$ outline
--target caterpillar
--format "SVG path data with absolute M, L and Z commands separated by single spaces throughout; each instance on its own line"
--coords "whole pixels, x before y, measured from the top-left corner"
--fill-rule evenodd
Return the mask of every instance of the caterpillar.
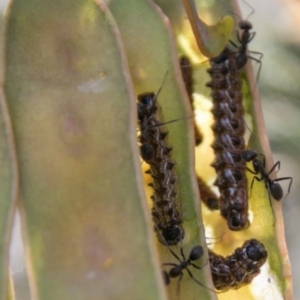
M 190 61 L 188 57 L 184 55 L 180 57 L 179 62 L 181 70 L 182 76 L 188 96 L 192 109 L 194 110 L 193 97 L 194 89 L 193 84 L 194 86 L 193 77 L 193 69 Z M 194 122 L 195 142 L 196 146 L 198 146 L 203 140 L 203 135 L 197 126 L 195 122 Z
M 206 84 L 211 90 L 211 95 L 213 102 L 213 107 L 212 111 L 214 118 L 214 123 L 212 127 L 215 137 L 214 143 L 212 145 L 215 155 L 215 159 L 212 165 L 215 169 L 217 174 L 217 178 L 214 184 L 220 189 L 220 197 L 219 204 L 221 215 L 227 219 L 229 229 L 234 230 L 241 230 L 249 227 L 248 212 L 248 197 L 246 171 L 246 164 L 243 159 L 242 154 L 246 147 L 244 138 L 245 126 L 243 116 L 244 111 L 242 101 L 242 91 L 241 93 L 242 82 L 240 73 L 236 67 L 236 55 L 226 47 L 219 56 L 210 60 L 211 67 L 207 71 L 211 77 L 211 81 Z
M 201 177 L 197 176 L 197 182 L 200 193 L 201 198 L 201 202 L 202 202 L 206 205 L 208 209 L 213 210 L 218 210 L 219 208 L 219 199 L 217 195 L 212 191 L 206 183 Z
M 153 202 L 152 213 L 152 218 L 154 222 L 154 226 L 159 242 L 165 245 L 175 245 L 183 239 L 184 235 L 184 230 L 182 226 L 182 216 L 176 190 L 177 186 L 177 177 L 174 170 L 175 163 L 170 156 L 172 149 L 167 143 L 166 138 L 169 132 L 163 128 L 161 108 L 157 105 L 157 97 L 160 91 L 156 95 L 151 92 L 145 93 L 138 95 L 138 123 L 140 134 L 138 138 L 140 145 L 140 149 L 141 157 L 150 165 L 150 169 L 145 172 L 152 176 L 152 183 L 148 184 L 153 188 L 154 193 L 151 197 Z
M 234 253 L 226 257 L 221 256 L 216 254 L 209 249 L 209 261 L 212 274 L 212 277 L 215 288 L 220 291 L 226 291 L 230 289 L 238 289 L 243 286 L 250 283 L 253 279 L 256 276 L 260 273 L 260 269 L 267 259 L 268 254 L 263 244 L 258 241 L 253 239 L 247 241 L 239 248 L 235 249 Z

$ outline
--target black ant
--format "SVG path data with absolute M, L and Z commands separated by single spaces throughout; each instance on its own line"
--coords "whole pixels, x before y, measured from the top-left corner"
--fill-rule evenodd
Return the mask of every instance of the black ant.
M 244 161 L 248 162 L 252 161 L 253 170 L 246 168 L 249 172 L 255 175 L 260 175 L 260 179 L 258 176 L 254 176 L 252 180 L 250 188 L 252 189 L 255 180 L 258 181 L 264 181 L 266 187 L 269 193 L 273 198 L 274 200 L 279 201 L 283 198 L 283 192 L 282 188 L 278 182 L 279 181 L 290 180 L 287 194 L 289 193 L 293 181 L 293 177 L 283 177 L 272 180 L 269 175 L 277 168 L 280 170 L 280 161 L 276 162 L 268 173 L 265 169 L 265 158 L 262 153 L 263 160 L 261 161 L 257 159 L 258 153 L 254 150 L 246 150 L 242 153 Z
M 194 277 L 192 273 L 189 269 L 188 267 L 192 266 L 192 267 L 197 269 L 201 269 L 202 268 L 193 263 L 195 261 L 200 259 L 203 255 L 204 254 L 203 247 L 199 245 L 197 245 L 192 248 L 189 255 L 189 257 L 187 260 L 183 252 L 183 248 L 181 247 L 180 251 L 181 255 L 181 259 L 174 251 L 169 248 L 169 250 L 172 254 L 179 262 L 178 264 L 174 263 L 163 263 L 163 265 L 168 266 L 172 266 L 172 267 L 168 272 L 164 271 L 163 270 L 163 275 L 165 283 L 168 285 L 170 282 L 170 278 L 175 278 L 179 277 L 178 282 L 177 289 L 178 295 L 179 293 L 179 285 L 182 279 L 183 275 L 183 271 L 186 270 L 192 280 L 196 281 L 195 282 L 203 287 L 208 288 L 205 286 Z
M 238 24 L 239 28 L 242 32 L 237 31 L 237 39 L 240 44 L 240 45 L 235 44 L 232 40 L 229 40 L 230 44 L 236 48 L 238 49 L 235 53 L 237 54 L 236 61 L 236 69 L 239 70 L 243 68 L 246 64 L 249 58 L 255 61 L 260 64 L 258 72 L 257 80 L 258 80 L 261 69 L 262 64 L 261 60 L 263 56 L 263 53 L 258 52 L 254 51 L 249 51 L 247 48 L 249 43 L 252 41 L 256 34 L 256 32 L 250 32 L 250 31 L 253 27 L 251 22 L 247 20 L 241 20 Z M 254 13 L 254 9 L 245 1 L 244 2 L 245 4 L 249 6 L 252 10 L 252 11 L 247 18 L 252 14 Z M 259 55 L 259 58 L 256 58 L 248 54 L 250 53 Z

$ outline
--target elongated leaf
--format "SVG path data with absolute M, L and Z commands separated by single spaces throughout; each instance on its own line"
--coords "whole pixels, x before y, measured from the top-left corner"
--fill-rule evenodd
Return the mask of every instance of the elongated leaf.
M 208 25 L 203 21 L 199 18 L 196 5 L 194 0 L 182 0 L 192 28 L 195 37 L 199 48 L 202 54 L 208 57 L 213 57 L 218 55 L 224 48 L 228 41 L 232 31 L 233 24 L 233 20 L 231 16 L 227 16 L 214 25 Z
M 165 299 L 159 272 L 151 241 L 149 218 L 145 211 L 145 201 L 141 183 L 136 138 L 136 106 L 119 32 L 111 15 L 103 5 L 98 6 L 92 1 L 76 0 L 43 1 L 33 0 L 26 1 L 16 0 L 11 3 L 7 19 L 5 61 L 5 92 L 8 100 L 15 133 L 20 171 L 21 193 L 21 212 L 31 287 L 34 299 Z
M 0 131 L 0 181 L 1 185 L 0 194 L 0 269 L 0 298 L 4 300 L 7 296 L 9 299 L 13 299 L 11 279 L 9 278 L 8 267 L 8 259 L 9 245 L 13 221 L 13 216 L 15 209 L 18 193 L 18 175 L 15 150 L 14 139 L 12 132 L 11 123 L 5 98 L 3 94 L 3 88 L 1 88 L 0 95 L 0 122 L 1 126 Z
M 280 204 L 272 202 L 276 218 L 275 229 L 273 215 L 270 205 L 269 196 L 263 182 L 255 182 L 253 189 L 249 191 L 252 220 L 251 226 L 248 230 L 238 233 L 229 231 L 224 220 L 220 217 L 218 212 L 211 213 L 207 209 L 203 209 L 207 235 L 222 236 L 221 242 L 210 245 L 216 252 L 225 255 L 232 253 L 236 247 L 241 246 L 246 239 L 255 238 L 264 243 L 269 254 L 269 258 L 266 264 L 262 269 L 262 274 L 255 279 L 252 284 L 239 290 L 218 294 L 219 299 L 276 299 L 291 299 L 291 272 L 285 243 L 283 222 Z M 195 97 L 200 128 L 204 134 L 204 142 L 196 149 L 197 172 L 209 182 L 213 184 L 215 175 L 213 170 L 209 165 L 214 159 L 213 152 L 209 145 L 214 141 L 210 127 L 212 120 L 210 112 L 211 106 L 209 94 L 210 90 L 205 87 L 205 83 L 209 80 L 205 72 L 206 64 L 196 64 L 202 59 L 196 51 L 188 27 L 184 24 L 182 7 L 178 4 L 156 0 L 170 18 L 176 31 L 177 43 L 181 52 L 190 57 L 194 65 Z M 266 169 L 270 170 L 273 165 L 271 153 L 267 138 L 259 97 L 257 93 L 255 80 L 249 65 L 248 74 L 249 82 L 252 86 L 251 92 L 246 78 L 244 78 L 244 102 L 246 109 L 245 119 L 252 132 L 248 148 L 253 148 L 266 155 L 268 163 Z M 236 3 L 232 6 L 230 1 L 222 1 L 222 8 L 229 12 L 234 10 L 237 16 L 242 16 L 236 8 Z M 249 173 L 248 177 L 249 189 L 252 181 L 253 175 Z M 196 0 L 197 5 L 204 2 Z M 212 13 L 217 11 L 212 7 Z M 252 169 L 251 163 L 247 166 Z
M 199 213 L 199 196 L 196 186 L 194 167 L 194 143 L 192 137 L 190 118 L 192 114 L 187 105 L 188 101 L 183 85 L 178 64 L 178 56 L 175 46 L 173 33 L 169 25 L 169 21 L 166 16 L 162 14 L 161 10 L 150 1 L 132 0 L 125 1 L 119 0 L 112 0 L 109 6 L 119 26 L 125 45 L 131 72 L 137 93 L 148 92 L 156 92 L 162 86 L 157 102 L 161 106 L 165 122 L 176 119 L 184 118 L 166 125 L 169 132 L 168 141 L 173 148 L 172 157 L 176 162 L 176 171 L 178 175 L 178 190 L 183 213 L 183 224 L 186 234 L 183 244 L 184 254 L 188 255 L 193 246 L 199 244 L 205 246 L 205 239 Z M 201 287 L 190 278 L 186 272 L 180 284 L 180 295 L 186 299 L 215 299 L 214 293 L 206 287 L 212 287 L 207 263 L 207 252 L 205 255 L 201 261 L 202 271 L 193 269 L 193 274 L 205 287 Z M 158 245 L 161 263 L 177 262 L 166 247 Z M 178 295 L 176 290 L 177 286 L 175 279 L 168 289 L 169 299 L 176 299 Z M 179 256 L 179 247 L 172 247 Z M 163 78 L 168 71 L 164 84 Z
M 261 274 L 255 278 L 251 284 L 240 289 L 222 293 L 218 296 L 220 300 L 235 299 L 291 299 L 291 275 L 289 262 L 285 242 L 281 209 L 279 203 L 272 202 L 275 214 L 275 221 L 270 204 L 269 194 L 263 182 L 255 182 L 251 190 L 251 184 L 253 179 L 253 175 L 248 173 L 248 182 L 250 199 L 249 199 L 251 214 L 251 225 L 248 229 L 241 232 L 232 232 L 227 229 L 226 222 L 220 218 L 217 212 L 211 213 L 206 210 L 204 219 L 206 225 L 207 231 L 217 236 L 223 235 L 222 239 L 219 243 L 212 245 L 214 251 L 223 255 L 227 255 L 233 252 L 235 248 L 243 244 L 244 241 L 251 238 L 259 239 L 265 246 L 269 255 L 266 264 L 262 267 Z M 257 84 L 253 75 L 250 58 L 246 71 L 248 76 L 244 78 L 243 86 L 244 104 L 246 109 L 245 120 L 252 132 L 248 147 L 265 154 L 267 161 L 266 171 L 274 165 L 271 160 L 272 156 L 268 142 L 259 96 L 257 90 Z M 205 145 L 201 145 L 201 149 L 197 149 L 197 160 L 198 158 L 197 170 L 202 176 L 213 182 L 213 171 L 203 161 L 203 156 L 208 157 L 208 161 L 212 162 L 214 158 L 212 154 L 207 147 L 212 141 L 212 133 L 208 134 Z M 198 98 L 206 100 L 209 92 L 198 88 L 202 95 Z M 201 72 L 197 72 L 200 76 L 196 81 L 200 82 Z M 237 16 L 241 16 L 240 11 L 235 11 Z M 228 10 L 233 10 L 233 7 L 228 6 Z M 252 163 L 247 166 L 252 169 Z
M 14 291 L 13 284 L 12 276 L 10 275 L 8 278 L 7 291 L 6 291 L 7 293 L 6 300 L 13 300 L 15 299 L 15 295 Z

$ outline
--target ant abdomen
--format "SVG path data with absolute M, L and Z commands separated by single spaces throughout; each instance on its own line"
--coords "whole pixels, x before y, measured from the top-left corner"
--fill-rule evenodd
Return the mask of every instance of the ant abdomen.
M 269 189 L 271 194 L 274 199 L 274 200 L 279 201 L 281 200 L 283 196 L 283 192 L 282 188 L 280 184 L 274 181 L 269 183 Z
M 236 66 L 237 70 L 239 70 L 243 68 L 246 64 L 248 60 L 248 57 L 245 55 L 239 55 L 238 57 L 237 55 L 236 62 Z
M 191 261 L 194 261 L 200 259 L 203 255 L 204 254 L 203 247 L 202 247 L 199 245 L 195 246 L 194 246 L 190 253 L 189 257 Z

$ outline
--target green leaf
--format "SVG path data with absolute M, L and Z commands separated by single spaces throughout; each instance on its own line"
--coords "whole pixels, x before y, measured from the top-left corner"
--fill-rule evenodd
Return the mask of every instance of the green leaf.
M 142 188 L 139 156 L 136 141 L 136 104 L 119 32 L 113 18 L 103 4 L 96 5 L 93 1 L 16 0 L 11 2 L 6 24 L 5 73 L 4 86 L 13 123 L 19 164 L 21 193 L 20 206 L 31 288 L 35 299 L 165 299 L 161 276 L 152 242 L 150 219 L 146 212 L 145 197 Z
M 182 0 L 193 31 L 199 49 L 204 56 L 209 57 L 214 57 L 218 55 L 224 48 L 228 42 L 230 36 L 232 31 L 233 25 L 233 18 L 230 16 L 225 16 L 222 20 L 218 21 L 216 25 L 208 25 L 203 21 L 199 18 L 196 5 L 194 0 Z
M 222 255 L 232 254 L 235 248 L 240 247 L 246 239 L 255 238 L 262 242 L 269 253 L 269 257 L 259 276 L 253 280 L 252 284 L 239 289 L 219 294 L 218 298 L 222 300 L 229 299 L 291 299 L 291 273 L 284 233 L 284 227 L 280 203 L 272 200 L 276 220 L 274 228 L 274 219 L 268 193 L 263 182 L 256 182 L 251 192 L 250 187 L 253 175 L 249 173 L 248 178 L 249 193 L 251 196 L 249 200 L 251 212 L 253 219 L 249 229 L 239 232 L 232 232 L 227 229 L 226 221 L 220 216 L 219 212 L 210 212 L 204 206 L 202 209 L 205 226 L 208 237 L 222 237 L 220 242 L 211 244 L 211 248 L 216 252 Z M 210 127 L 212 123 L 210 91 L 204 84 L 210 80 L 206 74 L 207 64 L 199 64 L 203 59 L 195 49 L 193 38 L 184 18 L 184 13 L 181 3 L 174 1 L 166 1 L 156 0 L 169 18 L 176 33 L 176 38 L 178 47 L 182 53 L 190 57 L 194 68 L 194 84 L 195 91 L 194 96 L 197 109 L 196 115 L 199 122 L 199 126 L 204 135 L 204 141 L 196 150 L 196 171 L 211 184 L 215 181 L 215 171 L 210 165 L 215 158 L 211 147 L 214 137 Z M 248 147 L 249 149 L 253 148 L 260 152 L 264 153 L 267 159 L 267 171 L 273 166 L 272 156 L 266 133 L 260 101 L 257 91 L 257 84 L 250 65 L 250 58 L 247 69 L 247 79 L 244 75 L 243 89 L 244 105 L 246 109 L 245 120 L 252 132 Z M 226 0 L 227 11 L 235 11 L 236 16 L 241 16 L 241 12 L 237 10 L 236 3 L 232 4 Z M 201 12 L 201 16 L 209 13 L 216 19 L 217 9 L 212 6 Z M 197 5 L 205 2 L 198 0 Z M 252 169 L 251 163 L 247 166 Z M 252 85 L 251 91 L 248 85 Z
M 162 85 L 162 89 L 157 101 L 162 108 L 164 123 L 176 119 L 180 120 L 166 125 L 169 132 L 168 143 L 173 147 L 172 158 L 176 163 L 176 170 L 178 177 L 178 182 L 179 199 L 182 206 L 183 216 L 183 224 L 186 235 L 182 243 L 185 255 L 188 255 L 193 246 L 201 244 L 204 248 L 206 244 L 202 226 L 199 204 L 199 193 L 197 189 L 194 167 L 194 142 L 192 129 L 192 113 L 189 108 L 188 100 L 183 84 L 178 63 L 178 54 L 175 47 L 174 34 L 166 17 L 157 6 L 150 1 L 142 0 L 112 0 L 109 6 L 119 26 L 125 46 L 131 72 L 137 93 L 148 92 L 157 92 Z M 180 295 L 186 299 L 200 299 L 217 299 L 212 291 L 197 284 L 186 273 L 180 284 Z M 212 288 L 209 266 L 207 262 L 207 253 L 205 249 L 205 254 L 199 265 L 203 267 L 201 271 L 193 269 L 193 274 L 204 286 Z M 161 264 L 171 262 L 177 262 L 166 247 L 158 245 Z M 174 299 L 178 298 L 176 280 L 168 287 L 169 299 Z M 179 255 L 180 246 L 172 248 Z M 163 78 L 168 71 L 164 84 Z
M 1 185 L 0 194 L 0 241 L 0 258 L 0 298 L 5 300 L 5 297 L 11 297 L 8 299 L 13 299 L 13 297 L 10 293 L 11 291 L 11 287 L 8 269 L 9 247 L 10 240 L 17 197 L 19 192 L 18 185 L 18 173 L 16 163 L 16 157 L 14 141 L 12 132 L 11 123 L 5 98 L 3 93 L 3 89 L 0 90 L 0 123 L 1 124 L 0 131 L 0 178 Z
M 11 274 L 8 277 L 7 291 L 5 292 L 7 293 L 6 300 L 13 300 L 15 299 L 15 295 L 14 291 L 13 282 Z

